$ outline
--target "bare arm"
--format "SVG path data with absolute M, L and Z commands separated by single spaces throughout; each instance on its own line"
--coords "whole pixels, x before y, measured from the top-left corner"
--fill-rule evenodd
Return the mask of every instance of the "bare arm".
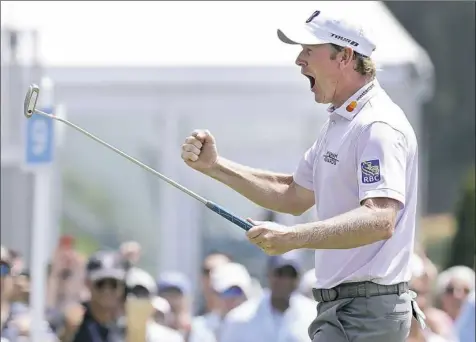
M 265 208 L 278 212 L 300 215 L 314 205 L 314 193 L 300 186 L 294 182 L 292 175 L 286 174 L 281 174 L 268 171 L 264 171 L 244 166 L 219 157 L 214 167 L 207 171 L 206 174 L 231 188 L 255 203 Z
M 299 248 L 320 249 L 347 249 L 354 248 L 370 244 L 379 241 L 388 239 L 392 236 L 394 231 L 397 213 L 401 206 L 398 201 L 388 198 L 371 198 L 364 201 L 361 207 L 333 218 L 327 220 L 294 226 L 291 239 L 296 239 Z

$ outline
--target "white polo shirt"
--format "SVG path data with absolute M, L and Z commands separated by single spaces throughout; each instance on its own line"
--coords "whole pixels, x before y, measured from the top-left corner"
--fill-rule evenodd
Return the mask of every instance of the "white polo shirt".
M 388 285 L 410 280 L 411 274 L 409 263 L 414 244 L 415 226 L 418 185 L 418 149 L 416 136 L 413 129 L 402 110 L 392 101 L 376 80 L 359 89 L 346 103 L 339 108 L 329 107 L 330 115 L 317 140 L 302 158 L 293 176 L 296 183 L 314 192 L 318 219 L 325 220 L 352 210 L 360 206 L 363 200 L 375 197 L 385 197 L 395 199 L 402 204 L 396 222 L 396 228 L 392 237 L 387 240 L 352 249 L 328 250 L 316 250 L 315 254 L 316 288 L 330 288 L 345 282 L 370 281 Z

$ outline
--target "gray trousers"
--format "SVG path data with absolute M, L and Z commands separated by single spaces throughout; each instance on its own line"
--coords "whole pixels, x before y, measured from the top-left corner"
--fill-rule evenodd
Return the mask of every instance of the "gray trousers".
M 371 297 L 362 297 L 338 299 L 333 301 L 323 302 L 318 303 L 317 308 L 317 316 L 311 324 L 309 328 L 309 336 L 313 342 L 404 342 L 409 334 L 413 314 L 412 305 L 413 298 L 410 292 L 399 294 L 380 295 Z

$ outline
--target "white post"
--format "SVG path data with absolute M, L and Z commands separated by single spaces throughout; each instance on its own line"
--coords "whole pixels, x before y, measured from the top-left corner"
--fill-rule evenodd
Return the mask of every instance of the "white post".
M 34 199 L 33 230 L 31 236 L 32 239 L 31 244 L 31 275 L 32 279 L 31 300 L 30 300 L 32 309 L 31 332 L 32 342 L 43 342 L 42 331 L 44 328 L 41 323 L 44 321 L 46 288 L 48 249 L 49 232 L 52 223 L 50 219 L 51 178 L 51 170 L 47 167 L 35 172 Z
M 44 331 L 46 285 L 48 256 L 48 242 L 51 237 L 51 227 L 54 223 L 52 219 L 52 180 L 54 145 L 53 127 L 44 121 L 30 121 L 31 126 L 27 133 L 27 166 L 35 175 L 32 231 L 31 236 L 31 271 L 32 285 L 30 302 L 32 310 L 31 329 L 31 342 L 44 342 L 45 338 L 42 332 Z M 43 78 L 40 83 L 40 93 L 38 109 L 52 111 L 54 107 L 53 94 L 53 82 L 47 78 Z M 28 120 L 38 119 L 34 117 Z

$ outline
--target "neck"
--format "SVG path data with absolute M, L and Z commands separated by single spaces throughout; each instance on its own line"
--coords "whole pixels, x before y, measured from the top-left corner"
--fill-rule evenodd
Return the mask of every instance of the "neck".
M 276 310 L 283 313 L 289 308 L 289 304 L 290 298 L 276 298 L 272 296 L 271 299 L 271 306 Z
M 90 309 L 92 316 L 96 319 L 98 323 L 103 324 L 109 323 L 114 320 L 115 316 L 115 311 L 110 309 L 105 309 L 93 301 L 91 301 L 90 304 Z
M 339 108 L 353 95 L 361 88 L 374 80 L 367 77 L 362 76 L 357 79 L 352 81 L 345 85 L 342 85 L 340 89 L 337 89 L 340 83 L 337 83 L 336 88 L 336 92 L 333 99 L 332 104 L 335 108 Z

